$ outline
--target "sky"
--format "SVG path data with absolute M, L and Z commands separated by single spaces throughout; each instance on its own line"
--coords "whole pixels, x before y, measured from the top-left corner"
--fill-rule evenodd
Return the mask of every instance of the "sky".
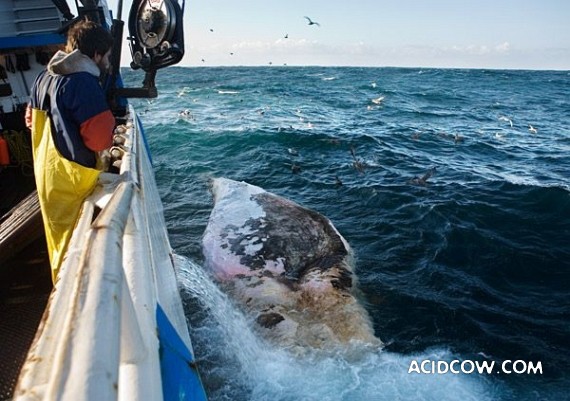
M 186 66 L 249 66 L 270 65 L 311 66 L 374 66 L 462 68 L 570 70 L 570 0 L 303 0 L 187 0 L 185 7 L 185 55 L 180 64 Z M 123 0 L 123 19 L 127 18 L 132 0 Z M 109 7 L 116 12 L 118 0 L 108 0 Z M 128 51 L 124 51 L 122 64 L 128 65 Z M 307 16 L 321 24 L 308 26 Z

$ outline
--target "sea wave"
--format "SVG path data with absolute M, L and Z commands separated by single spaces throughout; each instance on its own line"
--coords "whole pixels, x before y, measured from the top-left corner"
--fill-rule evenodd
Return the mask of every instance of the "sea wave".
M 336 385 L 353 388 L 359 399 L 373 399 L 367 391 L 382 391 L 365 383 L 376 380 L 395 398 L 418 398 L 414 389 L 406 375 L 390 375 L 379 366 L 401 369 L 410 355 L 468 358 L 481 352 L 499 360 L 516 358 L 543 361 L 546 368 L 542 377 L 488 377 L 482 382 L 459 378 L 447 390 L 488 399 L 564 399 L 570 381 L 569 310 L 566 285 L 570 280 L 569 162 L 570 130 L 567 125 L 570 85 L 566 72 L 369 68 L 168 68 L 159 82 L 159 98 L 153 101 L 133 100 L 146 127 L 172 245 L 177 252 L 199 263 L 202 259 L 201 238 L 212 204 L 207 182 L 216 175 L 250 182 L 318 211 L 330 218 L 355 251 L 357 272 L 364 301 L 378 335 L 387 343 L 387 354 L 372 354 L 363 365 L 345 364 L 346 369 L 333 370 L 334 357 L 319 367 L 331 370 Z M 314 369 L 301 370 L 303 377 L 287 369 L 287 363 L 267 359 L 266 371 L 285 372 L 282 381 L 272 373 L 259 388 L 249 387 L 233 377 L 221 348 L 211 349 L 208 327 L 192 331 L 197 354 L 209 359 L 202 369 L 214 399 L 260 397 L 265 390 L 277 399 L 287 399 L 286 392 L 302 397 L 295 386 L 297 380 L 324 385 Z M 419 386 L 425 399 L 437 399 L 443 380 Z M 208 311 L 186 305 L 193 323 Z M 137 79 L 127 71 L 125 83 L 136 85 Z M 322 399 L 342 399 L 324 391 Z M 233 340 L 217 336 L 215 343 Z M 370 101 L 385 96 L 378 106 Z M 219 96 L 216 91 L 239 92 Z

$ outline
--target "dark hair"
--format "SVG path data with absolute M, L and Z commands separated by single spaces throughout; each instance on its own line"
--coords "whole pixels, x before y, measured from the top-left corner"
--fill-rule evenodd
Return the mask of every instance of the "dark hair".
M 113 42 L 113 38 L 110 32 L 97 23 L 92 21 L 82 20 L 73 25 L 68 31 L 67 38 L 66 51 L 69 52 L 78 49 L 84 54 L 92 59 L 97 54 L 104 55 L 112 46 Z

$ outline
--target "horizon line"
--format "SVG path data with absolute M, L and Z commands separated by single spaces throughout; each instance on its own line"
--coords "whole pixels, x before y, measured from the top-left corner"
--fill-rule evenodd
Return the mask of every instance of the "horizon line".
M 436 66 L 408 66 L 386 65 L 381 66 L 359 65 L 321 65 L 313 64 L 309 65 L 291 64 L 277 64 L 271 65 L 267 64 L 245 65 L 228 65 L 222 64 L 214 65 L 203 65 L 197 64 L 195 65 L 176 65 L 168 66 L 167 68 L 177 67 L 180 68 L 343 68 L 398 69 L 429 69 L 452 70 L 482 70 L 505 71 L 525 71 L 556 72 L 570 72 L 570 68 L 566 69 L 548 68 L 539 68 L 537 69 L 521 67 L 468 67 Z M 120 65 L 121 68 L 126 68 L 135 71 L 139 70 L 132 69 L 129 65 Z

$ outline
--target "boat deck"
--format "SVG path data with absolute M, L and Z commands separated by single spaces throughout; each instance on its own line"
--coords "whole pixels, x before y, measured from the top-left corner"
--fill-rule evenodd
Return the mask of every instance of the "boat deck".
M 24 362 L 29 348 L 32 343 L 45 308 L 52 288 L 51 277 L 45 238 L 42 236 L 30 244 L 17 255 L 9 260 L 2 263 L 0 271 L 0 344 L 0 400 L 8 400 L 12 398 L 13 393 L 20 370 Z

